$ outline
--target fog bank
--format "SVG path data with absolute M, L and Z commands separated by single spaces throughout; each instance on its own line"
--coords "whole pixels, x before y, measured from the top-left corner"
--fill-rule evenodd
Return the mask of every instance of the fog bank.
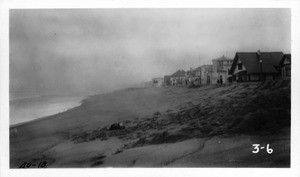
M 211 59 L 226 55 L 232 58 L 237 51 L 282 51 L 290 54 L 291 28 L 290 9 L 89 9 L 33 10 L 16 10 L 10 10 L 10 91 L 11 97 L 29 96 L 33 95 L 68 94 L 84 95 L 89 94 L 102 93 L 131 86 L 135 84 L 150 80 L 151 78 L 171 74 L 179 69 L 186 69 L 204 64 L 211 64 Z

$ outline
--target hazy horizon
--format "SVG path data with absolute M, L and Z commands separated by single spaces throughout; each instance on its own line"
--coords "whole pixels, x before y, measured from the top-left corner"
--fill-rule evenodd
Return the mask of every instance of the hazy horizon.
M 254 52 L 258 50 L 263 52 L 274 51 L 291 52 L 291 9 L 285 9 L 70 9 L 50 10 L 15 9 L 10 11 L 10 95 L 14 97 L 36 95 L 67 94 L 79 94 L 83 95 L 101 93 L 128 87 L 135 84 L 151 80 L 151 78 L 169 75 L 180 69 L 188 70 L 190 66 L 194 68 L 204 64 L 211 64 L 211 59 L 225 55 L 230 58 L 234 57 L 235 52 L 242 51 Z

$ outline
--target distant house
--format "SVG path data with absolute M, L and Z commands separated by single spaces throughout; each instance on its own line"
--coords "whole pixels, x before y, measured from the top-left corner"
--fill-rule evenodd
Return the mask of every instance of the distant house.
M 280 77 L 280 72 L 278 71 L 278 67 L 280 62 L 283 57 L 283 53 L 281 52 L 262 52 L 259 51 L 255 52 L 237 52 L 234 58 L 233 63 L 231 67 L 229 72 L 232 76 L 232 80 L 240 82 L 247 81 L 273 80 Z
M 211 84 L 213 70 L 213 66 L 211 65 L 203 65 L 199 67 L 199 70 L 196 75 L 200 77 L 200 84 L 203 85 L 207 84 Z
M 285 54 L 281 60 L 279 66 L 281 71 L 281 75 L 282 79 L 286 80 L 291 78 L 291 54 Z
M 154 88 L 155 87 L 162 87 L 164 83 L 164 78 L 155 78 L 153 79 L 152 80 Z
M 189 86 L 190 85 L 194 85 L 192 86 L 199 85 L 200 85 L 200 78 L 201 77 L 197 76 L 197 71 L 201 69 L 198 68 L 190 68 L 189 72 L 188 70 L 186 74 L 185 85 Z
M 170 76 L 166 75 L 165 77 L 164 75 L 164 85 L 166 86 L 170 86 L 171 84 L 170 80 Z
M 186 78 L 186 72 L 183 70 L 179 70 L 177 71 L 171 75 L 170 76 L 170 80 L 171 86 L 183 86 Z
M 152 86 L 157 87 L 162 87 L 164 83 L 164 78 L 153 78 L 152 81 Z
M 194 83 L 196 84 L 194 85 L 200 86 L 201 84 L 201 68 L 199 67 L 197 68 L 195 68 L 195 78 L 196 78 Z
M 212 75 L 212 79 L 211 79 L 213 84 L 216 84 L 218 80 L 222 78 L 223 83 L 226 83 L 229 75 L 229 71 L 233 62 L 233 59 L 229 58 L 228 58 L 223 55 L 222 57 L 214 59 L 212 59 L 213 67 L 212 66 L 213 71 Z

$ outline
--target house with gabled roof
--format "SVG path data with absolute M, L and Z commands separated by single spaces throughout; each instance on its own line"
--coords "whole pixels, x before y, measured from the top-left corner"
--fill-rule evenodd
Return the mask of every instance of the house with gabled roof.
M 179 70 L 177 71 L 171 75 L 170 76 L 170 80 L 171 86 L 180 86 L 184 85 L 184 84 L 186 77 L 186 72 L 183 70 Z
M 241 82 L 248 81 L 254 81 L 273 80 L 280 77 L 280 72 L 278 69 L 280 62 L 284 55 L 282 52 L 262 52 L 259 51 L 255 52 L 237 52 L 234 58 L 233 63 L 229 71 L 229 74 L 232 75 L 232 80 L 235 81 Z

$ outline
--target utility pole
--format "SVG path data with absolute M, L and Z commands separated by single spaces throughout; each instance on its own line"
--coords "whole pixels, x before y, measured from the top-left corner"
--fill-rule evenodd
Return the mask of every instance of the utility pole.
M 259 61 L 260 65 L 260 80 L 263 81 L 262 74 L 262 59 L 260 57 Z
M 262 70 L 262 62 L 261 53 L 259 49 L 257 52 L 257 56 L 259 61 L 260 69 L 260 81 L 262 82 L 263 81 Z

